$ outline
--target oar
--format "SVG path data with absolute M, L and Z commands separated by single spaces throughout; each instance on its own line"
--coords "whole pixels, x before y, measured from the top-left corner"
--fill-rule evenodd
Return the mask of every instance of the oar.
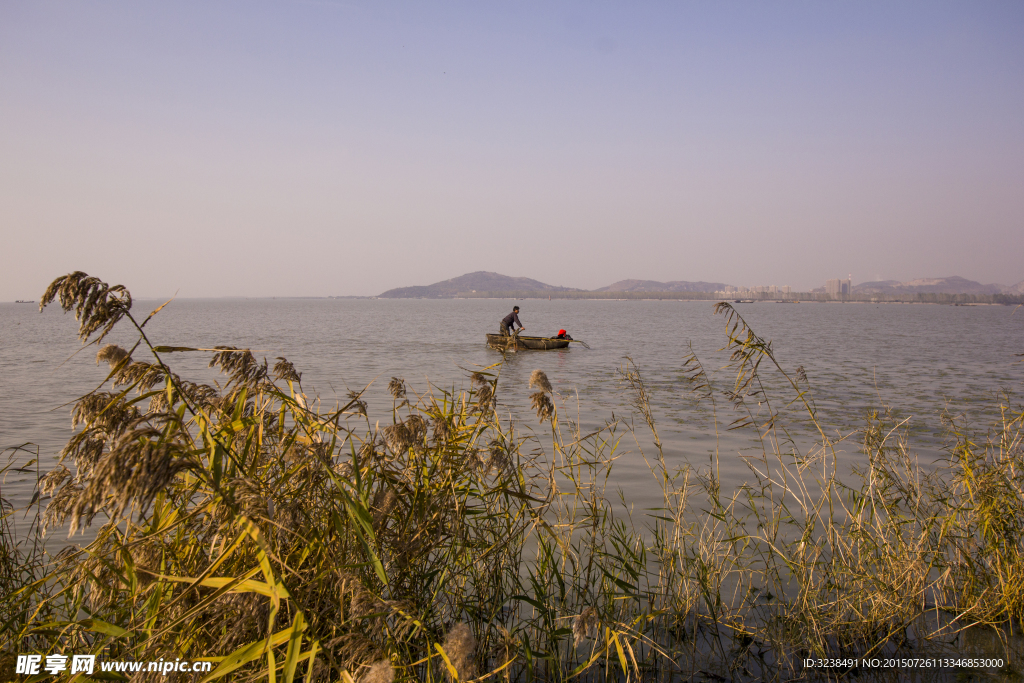
M 590 349 L 589 345 L 584 341 L 580 340 L 578 340 L 572 339 L 574 340 L 569 340 L 570 342 L 574 342 L 582 344 L 585 348 Z

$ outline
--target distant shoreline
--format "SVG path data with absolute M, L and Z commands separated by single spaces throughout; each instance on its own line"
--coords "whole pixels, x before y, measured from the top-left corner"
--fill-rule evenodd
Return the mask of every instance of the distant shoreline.
M 1003 306 L 1024 305 L 1024 296 L 999 294 L 991 295 L 922 293 L 898 296 L 890 295 L 848 295 L 840 299 L 819 293 L 795 293 L 786 297 L 770 296 L 725 297 L 702 292 L 587 292 L 583 291 L 543 292 L 512 291 L 508 292 L 461 292 L 453 295 L 408 297 L 390 296 L 268 296 L 181 297 L 179 301 L 194 300 L 234 300 L 238 301 L 267 300 L 295 301 L 300 300 L 466 300 L 475 299 L 498 300 L 588 300 L 623 301 L 695 301 L 724 302 L 740 304 L 768 303 L 797 304 L 802 303 L 839 304 L 927 304 L 965 306 Z M 159 300 L 163 297 L 137 297 L 137 301 Z M 18 300 L 10 303 L 21 304 L 36 303 L 31 301 Z
M 967 305 L 1024 305 L 1024 296 L 997 294 L 951 294 L 923 293 L 896 295 L 847 295 L 840 298 L 821 293 L 794 293 L 784 297 L 762 293 L 755 296 L 729 297 L 702 292 L 599 292 L 565 291 L 556 292 L 540 291 L 510 291 L 506 292 L 462 292 L 443 296 L 409 297 L 374 297 L 380 299 L 426 300 L 482 299 L 551 300 L 658 300 L 727 302 L 732 303 L 821 303 L 832 304 L 861 303 Z

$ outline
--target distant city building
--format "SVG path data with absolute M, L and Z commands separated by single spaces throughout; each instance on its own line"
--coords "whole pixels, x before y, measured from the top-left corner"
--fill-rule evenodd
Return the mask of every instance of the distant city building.
M 735 286 L 727 285 L 725 288 L 725 293 L 733 293 L 737 291 L 737 289 Z
M 780 291 L 784 294 L 788 295 L 792 293 L 792 291 L 791 286 L 786 285 L 788 286 L 782 286 Z
M 851 294 L 852 290 L 852 280 L 848 278 L 849 279 L 827 279 L 825 288 L 828 295 L 837 298 Z

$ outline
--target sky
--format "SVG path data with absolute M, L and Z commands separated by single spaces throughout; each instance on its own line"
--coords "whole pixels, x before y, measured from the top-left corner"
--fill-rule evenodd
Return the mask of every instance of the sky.
M 53 278 L 76 269 L 127 287 L 138 297 L 374 295 L 394 287 L 428 284 L 480 269 L 590 290 L 625 278 L 789 285 L 802 292 L 849 273 L 855 282 L 958 275 L 985 283 L 1015 284 L 1024 272 L 1024 2 L 803 2 L 335 2 L 331 1 L 69 2 L 0 0 L 0 300 L 37 299 Z

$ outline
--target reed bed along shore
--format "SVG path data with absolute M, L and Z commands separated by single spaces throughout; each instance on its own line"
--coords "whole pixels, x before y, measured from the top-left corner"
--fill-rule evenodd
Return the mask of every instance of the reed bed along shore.
M 496 410 L 499 364 L 470 373 L 464 386 L 414 396 L 399 377 L 391 379 L 392 415 L 369 416 L 359 391 L 331 407 L 303 392 L 301 372 L 284 358 L 262 362 L 246 349 L 165 347 L 146 335 L 147 318 L 136 316 L 128 290 L 77 272 L 54 281 L 40 300 L 76 314 L 81 341 L 96 345 L 107 376 L 71 409 L 76 430 L 55 470 L 39 473 L 38 496 L 26 511 L 4 506 L 0 536 L 0 680 L 57 680 L 14 674 L 16 655 L 87 654 L 118 661 L 210 660 L 212 671 L 180 680 L 280 681 L 729 680 L 908 676 L 897 669 L 805 668 L 804 659 L 979 656 L 1001 659 L 1001 665 L 946 670 L 987 680 L 1020 680 L 1020 624 L 1024 611 L 1024 413 L 1007 400 L 1000 422 L 981 432 L 950 418 L 946 454 L 941 463 L 917 463 L 904 424 L 883 409 L 842 440 L 863 450 L 868 465 L 860 471 L 843 470 L 837 459 L 838 438 L 819 423 L 805 372 L 779 366 L 772 350 L 727 303 L 718 304 L 731 357 L 729 385 L 718 386 L 692 353 L 681 363 L 694 396 L 712 413 L 715 430 L 750 430 L 761 442 L 745 485 L 730 491 L 720 485 L 717 453 L 678 469 L 666 464 L 641 370 L 629 362 L 619 371 L 654 449 L 640 452 L 663 496 L 659 509 L 636 511 L 618 501 L 610 478 L 633 423 L 613 422 L 590 432 L 560 415 L 560 400 L 542 371 L 531 375 L 533 415 L 520 421 Z M 171 370 L 178 353 L 206 354 L 225 379 L 215 386 L 187 382 Z M 47 555 L 43 534 L 96 528 L 95 541 Z M 129 349 L 102 343 L 115 324 L 134 327 L 138 341 Z M 779 417 L 796 407 L 804 413 L 797 435 Z M 142 671 L 130 680 L 168 680 L 159 672 Z M 940 670 L 915 670 L 924 679 Z

